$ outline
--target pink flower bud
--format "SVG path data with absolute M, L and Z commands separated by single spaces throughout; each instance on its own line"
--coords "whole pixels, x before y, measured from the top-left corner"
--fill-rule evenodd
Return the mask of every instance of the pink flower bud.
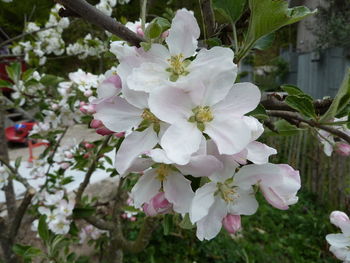
M 120 216 L 124 219 L 127 219 L 127 215 L 128 214 L 124 213 Z
M 53 109 L 51 110 L 55 110 L 59 109 L 59 105 L 55 103 L 53 104 L 52 104 L 51 108 Z
M 71 159 L 73 158 L 73 154 L 70 152 L 68 151 L 67 150 L 64 154 L 66 158 Z
M 231 234 L 235 234 L 241 227 L 241 219 L 240 215 L 238 215 L 228 214 L 223 220 L 222 222 L 225 229 Z
M 84 160 L 85 159 L 88 159 L 90 157 L 90 153 L 87 153 L 83 155 Z
M 103 126 L 103 125 L 102 121 L 95 119 L 93 119 L 90 124 L 90 127 L 94 129 L 96 129 L 102 126 Z
M 144 37 L 144 33 L 141 27 L 142 26 L 138 27 L 136 30 L 136 33 L 141 36 Z
M 335 152 L 340 155 L 343 156 L 349 156 L 350 154 L 350 145 L 346 143 L 337 143 L 335 147 Z
M 84 146 L 86 149 L 91 149 L 95 147 L 95 145 L 90 143 L 85 143 Z
M 103 127 L 96 129 L 96 133 L 101 135 L 104 136 L 109 135 L 115 133 L 104 126 Z
M 66 162 L 64 162 L 60 164 L 60 168 L 65 170 L 69 168 L 70 167 L 70 163 Z
M 91 104 L 89 105 L 88 105 L 86 109 L 89 114 L 92 114 L 96 113 L 95 106 Z
M 82 107 L 83 106 L 87 105 L 87 103 L 83 101 L 80 101 L 79 105 Z
M 137 218 L 134 216 L 133 216 L 128 219 L 132 222 L 135 222 Z
M 172 209 L 172 205 L 165 197 L 165 196 L 164 192 L 160 192 L 152 198 L 149 203 L 145 203 L 143 206 L 143 209 L 146 215 L 149 216 L 155 216 L 158 214 L 165 214 L 171 211 Z
M 120 133 L 116 133 L 113 135 L 117 138 L 120 138 L 125 136 L 125 132 L 118 132 Z
M 88 90 L 84 92 L 84 96 L 87 97 L 89 97 L 93 95 L 93 92 L 90 90 Z
M 162 33 L 161 37 L 165 39 L 166 38 L 169 36 L 169 30 L 166 31 Z

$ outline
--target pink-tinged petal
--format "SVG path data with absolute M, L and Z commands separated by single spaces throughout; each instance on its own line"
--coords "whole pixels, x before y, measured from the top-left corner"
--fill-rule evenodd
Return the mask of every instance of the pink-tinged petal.
M 131 191 L 131 196 L 133 200 L 135 208 L 140 208 L 144 203 L 148 203 L 159 191 L 161 187 L 161 182 L 155 177 L 157 176 L 156 172 L 152 169 L 153 170 L 146 171 L 140 178 Z
M 263 134 L 264 130 L 264 128 L 262 124 L 255 118 L 251 116 L 243 116 L 243 119 L 248 126 L 249 126 L 251 133 L 251 141 L 255 141 L 256 140 Z
M 95 118 L 102 121 L 105 126 L 110 130 L 117 132 L 121 132 L 126 131 L 138 125 L 142 121 L 141 117 L 142 111 L 138 108 L 137 108 L 130 104 L 124 99 L 117 96 L 112 99 L 114 100 L 105 101 L 97 105 L 96 105 L 94 117 Z
M 98 98 L 108 98 L 119 94 L 121 90 L 121 88 L 119 89 L 117 89 L 113 83 L 107 82 L 103 82 L 98 86 L 97 91 Z
M 197 48 L 198 41 L 197 40 L 200 35 L 200 30 L 196 20 L 192 12 L 185 9 L 180 9 L 176 14 L 172 22 L 168 37 L 166 39 L 166 43 L 168 44 L 169 50 L 171 55 L 177 55 L 182 54 L 185 58 L 193 56 Z
M 119 60 L 123 60 L 127 57 L 134 56 L 138 55 L 137 48 L 133 46 L 129 46 L 125 41 L 115 41 L 110 44 L 110 52 L 114 54 L 118 59 Z
M 326 237 L 327 242 L 332 246 L 339 248 L 346 247 L 350 246 L 350 241 L 348 237 L 347 237 L 343 234 L 328 234 Z
M 208 177 L 212 175 L 214 173 L 223 169 L 223 165 L 218 159 L 213 156 L 207 155 L 197 155 L 191 157 L 190 162 L 186 165 L 180 165 L 176 166 L 180 171 L 182 174 L 187 175 L 191 175 L 195 177 Z
M 191 222 L 195 223 L 203 218 L 208 215 L 209 211 L 209 210 L 214 203 L 215 199 L 214 196 L 215 192 L 217 189 L 216 183 L 208 183 L 203 186 L 199 188 L 196 190 L 194 198 L 193 198 L 189 214 Z
M 338 211 L 333 211 L 330 216 L 330 219 L 331 223 L 335 225 L 341 229 L 343 233 L 350 236 L 350 222 L 349 218 L 344 212 Z
M 215 105 L 215 114 L 221 114 L 226 115 L 228 114 L 232 116 L 242 116 L 247 113 L 255 109 L 258 105 L 260 101 L 261 97 L 261 93 L 258 87 L 253 84 L 249 83 L 236 83 L 226 96 L 224 100 Z
M 172 87 L 165 87 L 155 91 L 150 94 L 149 103 L 150 110 L 161 120 L 172 124 L 176 122 L 183 121 L 187 121 L 192 114 L 192 109 L 196 107 L 192 102 L 189 97 L 187 93 L 180 89 Z
M 246 147 L 250 141 L 250 137 L 249 128 L 241 118 L 228 118 L 224 115 L 220 116 L 214 115 L 214 119 L 210 122 L 206 123 L 204 133 L 208 134 L 211 138 L 216 144 L 218 148 L 220 154 L 225 154 L 230 155 L 238 153 Z
M 150 50 L 146 51 L 143 55 L 143 56 L 147 61 L 152 62 L 162 63 L 166 63 L 171 56 L 169 50 L 163 45 L 155 43 L 153 43 Z
M 165 181 L 163 182 L 163 186 L 166 199 L 173 204 L 173 209 L 175 212 L 184 214 L 189 212 L 191 203 L 194 196 L 194 193 L 191 187 L 191 181 L 187 179 L 180 173 L 173 172 L 167 176 Z
M 157 148 L 152 150 L 148 153 L 147 154 L 154 162 L 158 163 L 169 164 L 173 163 L 167 156 L 165 151 L 161 149 Z
M 277 153 L 277 151 L 275 149 L 268 146 L 262 143 L 256 141 L 252 141 L 254 142 L 249 143 L 247 147 L 246 148 L 248 152 L 247 157 L 247 159 L 256 164 L 263 164 L 267 163 L 270 155 L 278 154 Z
M 121 146 L 116 155 L 115 166 L 120 175 L 124 175 L 127 173 L 129 168 L 135 160 L 137 158 L 143 153 L 152 149 L 158 142 L 158 138 L 152 127 L 150 127 L 145 130 L 141 132 L 133 132 L 125 138 Z
M 350 262 L 350 256 L 349 252 L 348 247 L 341 247 L 341 248 L 333 246 L 330 246 L 329 250 L 335 255 L 335 257 L 339 259 L 339 260 L 343 260 L 346 263 Z
M 169 74 L 166 70 L 166 64 L 164 65 L 156 63 L 144 63 L 139 67 L 133 69 L 132 74 L 128 75 L 127 82 L 128 88 L 137 91 L 141 91 L 145 92 L 150 93 L 159 88 L 164 87 L 168 78 Z
M 238 215 L 229 214 L 224 218 L 222 223 L 224 227 L 230 234 L 235 234 L 240 228 L 241 230 L 241 217 L 242 216 Z
M 203 218 L 199 221 L 197 223 L 197 230 L 196 234 L 198 239 L 202 241 L 203 240 L 209 240 L 213 238 L 220 232 L 222 225 L 222 221 L 224 217 L 225 217 L 227 213 L 226 204 L 221 198 L 217 197 L 216 196 L 214 204 L 211 207 L 207 216 Z
M 335 148 L 335 152 L 341 156 L 349 156 L 350 154 L 350 145 L 346 143 L 341 142 L 337 142 L 339 143 L 336 143 Z
M 168 128 L 164 134 L 161 139 L 161 146 L 165 151 L 169 159 L 175 163 L 181 165 L 187 164 L 190 160 L 192 154 L 198 151 L 203 136 L 202 134 L 194 123 L 184 121 L 172 125 Z
M 234 201 L 228 205 L 228 209 L 229 213 L 233 214 L 244 215 L 250 215 L 255 214 L 258 208 L 258 203 L 256 199 L 255 198 L 255 194 L 253 188 L 248 189 L 244 189 L 237 187 L 239 188 L 235 188 L 236 193 L 237 195 Z
M 149 203 L 145 203 L 143 206 L 143 209 L 146 215 L 149 216 L 155 216 L 159 214 L 165 214 L 171 212 L 172 210 L 173 205 L 165 198 L 165 196 L 164 192 L 160 192 L 152 198 Z
M 235 183 L 241 187 L 246 187 L 258 183 L 267 201 L 273 206 L 283 210 L 288 209 L 289 205 L 295 204 L 298 200 L 297 193 L 301 186 L 299 172 L 288 165 L 282 164 L 277 165 L 268 163 L 261 165 L 248 165 L 240 169 L 240 170 L 235 177 Z

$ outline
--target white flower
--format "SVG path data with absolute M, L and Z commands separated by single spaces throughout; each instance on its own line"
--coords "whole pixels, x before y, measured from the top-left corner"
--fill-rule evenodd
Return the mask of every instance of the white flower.
M 56 219 L 49 222 L 48 225 L 49 229 L 56 234 L 59 234 L 64 235 L 68 233 L 70 228 L 70 221 L 63 217 L 57 217 Z
M 171 124 L 162 137 L 160 144 L 170 158 L 179 164 L 184 164 L 189 161 L 190 156 L 198 149 L 203 133 L 209 135 L 216 144 L 220 154 L 226 154 L 230 155 L 238 153 L 244 149 L 252 140 L 252 135 L 251 128 L 242 117 L 247 113 L 255 109 L 260 100 L 260 91 L 256 86 L 250 83 L 240 83 L 234 84 L 230 90 L 225 91 L 220 89 L 226 80 L 222 80 L 219 73 L 218 77 L 214 75 L 209 83 L 202 83 L 200 79 L 195 83 L 191 83 L 191 88 L 187 91 L 170 86 L 159 89 L 150 94 L 149 105 L 152 112 L 161 120 Z
M 45 205 L 50 206 L 55 206 L 63 199 L 64 193 L 62 190 L 60 191 L 58 191 L 53 194 L 49 194 L 48 192 L 45 192 L 44 197 L 44 201 Z
M 35 24 L 37 23 L 30 22 L 27 24 L 26 31 L 26 32 L 31 33 L 35 31 L 41 30 L 40 29 L 40 27 Z
M 80 69 L 77 72 L 69 73 L 69 79 L 76 84 L 77 84 L 79 89 L 83 92 L 91 88 L 92 87 L 97 87 L 98 85 L 98 76 L 94 75 L 90 73 L 87 73 Z

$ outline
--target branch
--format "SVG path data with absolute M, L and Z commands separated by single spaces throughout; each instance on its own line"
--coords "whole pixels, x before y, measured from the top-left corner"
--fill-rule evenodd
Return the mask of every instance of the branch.
M 299 125 L 301 123 L 305 123 L 309 125 L 310 127 L 314 127 L 328 132 L 332 134 L 337 136 L 345 141 L 350 144 L 350 136 L 343 132 L 334 128 L 320 124 L 316 122 L 313 120 L 307 120 L 303 118 L 298 114 L 293 112 L 284 111 L 270 110 L 271 111 L 267 111 L 268 115 L 274 117 L 279 117 L 284 119 L 295 125 Z
M 101 157 L 101 154 L 103 150 L 107 145 L 112 135 L 108 135 L 104 140 L 100 148 L 96 154 L 94 159 L 93 159 L 89 168 L 86 174 L 85 175 L 84 180 L 80 185 L 77 191 L 75 201 L 76 201 L 76 205 L 79 205 L 81 200 L 82 195 L 85 189 L 88 185 L 90 181 L 90 179 L 93 173 L 96 169 L 98 161 Z
M 105 30 L 110 32 L 133 45 L 139 47 L 141 42 L 145 41 L 143 38 L 135 33 L 119 22 L 110 17 L 106 15 L 96 8 L 88 3 L 84 0 L 57 0 L 55 1 L 63 5 L 67 9 L 71 11 L 62 11 L 59 13 L 63 14 L 68 12 L 68 14 L 74 12 L 75 16 L 78 15 L 82 18 L 91 23 L 104 29 Z
M 203 19 L 208 39 L 209 38 L 215 34 L 215 29 L 216 27 L 215 22 L 215 18 L 211 0 L 199 0 L 201 9 L 201 12 Z
M 15 238 L 16 237 L 21 224 L 22 220 L 27 209 L 30 204 L 32 199 L 36 192 L 34 188 L 29 188 L 26 192 L 26 193 L 20 205 L 17 210 L 14 218 L 13 219 L 11 226 L 10 225 L 9 237 L 13 242 Z
M 92 225 L 98 228 L 98 229 L 112 231 L 114 228 L 114 224 L 112 222 L 108 222 L 101 218 L 99 218 L 95 216 L 90 216 L 83 219 Z
M 267 110 L 275 110 L 290 111 L 295 112 L 296 110 L 291 107 L 286 103 L 284 102 L 282 98 L 278 98 L 276 94 L 269 94 L 266 99 L 265 99 L 260 102 L 264 107 Z M 329 98 L 321 100 L 315 100 L 314 103 L 313 102 L 316 112 L 316 113 L 321 115 L 325 113 L 326 112 L 333 101 L 333 99 Z
M 31 187 L 27 179 L 22 176 L 18 173 L 17 169 L 16 169 L 10 165 L 10 163 L 6 161 L 3 157 L 0 156 L 0 163 L 1 163 L 7 167 L 14 176 L 16 180 L 23 184 L 27 190 L 28 189 L 31 188 Z

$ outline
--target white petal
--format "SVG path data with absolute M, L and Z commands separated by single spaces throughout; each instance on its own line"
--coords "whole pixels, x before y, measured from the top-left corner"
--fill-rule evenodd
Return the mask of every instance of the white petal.
M 150 151 L 147 155 L 152 158 L 153 161 L 157 163 L 171 164 L 172 162 L 167 156 L 165 151 L 161 149 L 157 148 Z
M 140 109 L 144 109 L 148 108 L 148 100 L 149 96 L 147 93 L 140 91 L 135 91 L 123 86 L 122 91 L 123 97 L 131 104 Z
M 213 173 L 223 169 L 223 165 L 218 159 L 213 156 L 207 155 L 197 155 L 191 157 L 190 162 L 186 165 L 180 165 L 176 166 L 181 172 L 182 174 L 187 175 L 191 175 L 195 177 L 208 177 L 212 175 Z
M 174 172 L 168 175 L 163 183 L 163 186 L 166 199 L 173 204 L 173 208 L 175 212 L 182 213 L 189 213 L 191 203 L 194 196 L 194 193 L 191 187 L 191 181 L 185 178 L 182 174 Z
M 340 248 L 350 246 L 350 239 L 344 235 L 342 234 L 328 234 L 326 237 L 327 242 L 331 245 L 335 247 Z
M 251 135 L 251 141 L 255 141 L 256 140 L 263 134 L 264 130 L 264 128 L 262 124 L 255 118 L 251 116 L 243 116 L 243 119 L 248 126 L 250 127 Z
M 188 119 L 192 114 L 192 109 L 196 107 L 192 102 L 187 94 L 183 90 L 172 87 L 165 87 L 155 91 L 150 94 L 149 102 L 149 106 L 153 114 L 154 114 L 161 120 L 172 124 L 179 121 L 183 121 Z
M 172 22 L 171 27 L 169 31 L 169 35 L 166 39 L 171 55 L 176 55 L 183 54 L 185 58 L 192 56 L 196 50 L 198 42 L 197 40 L 200 35 L 200 30 L 196 20 L 192 12 L 184 9 L 177 11 L 177 12 Z
M 227 215 L 227 209 L 226 204 L 222 199 L 217 197 L 214 203 L 210 209 L 208 215 L 199 221 L 197 223 L 197 232 L 196 234 L 199 240 L 209 240 L 215 237 L 220 231 L 222 226 L 222 222 L 223 218 Z
M 140 208 L 144 203 L 148 203 L 159 191 L 161 186 L 161 182 L 156 178 L 156 174 L 153 168 L 152 170 L 146 171 L 144 175 L 142 175 L 131 191 L 131 196 L 133 200 L 135 208 Z
M 219 116 L 214 114 L 214 119 L 210 122 L 206 123 L 204 133 L 208 134 L 211 138 L 216 144 L 221 155 L 222 154 L 226 154 L 230 155 L 238 153 L 246 147 L 250 141 L 251 136 L 250 133 L 249 128 L 242 119 L 238 118 L 231 118 L 226 115 Z
M 254 190 L 251 188 L 247 190 L 239 188 L 235 188 L 238 196 L 234 201 L 234 202 L 229 205 L 229 213 L 237 215 L 250 215 L 254 214 L 257 210 L 258 206 L 258 203 L 256 199 L 255 200 Z
M 125 138 L 121 146 L 116 155 L 115 166 L 117 170 L 121 175 L 125 175 L 132 164 L 137 157 L 143 153 L 152 149 L 158 142 L 158 138 L 152 127 L 150 127 L 145 130 L 141 132 L 133 132 Z
M 195 223 L 200 220 L 208 214 L 210 208 L 213 204 L 215 200 L 214 198 L 214 194 L 217 189 L 216 184 L 217 183 L 208 183 L 203 186 L 197 189 L 195 193 L 195 195 L 192 201 L 191 207 L 189 215 L 192 223 Z
M 124 99 L 116 95 L 112 100 L 105 101 L 96 105 L 96 112 L 94 115 L 95 119 L 101 120 L 106 127 L 112 131 L 117 132 L 123 132 L 128 130 L 138 125 L 142 121 L 141 117 L 142 111 L 138 108 L 137 108 L 130 104 Z
M 172 125 L 168 128 L 161 139 L 161 146 L 165 151 L 169 159 L 170 159 L 175 163 L 180 165 L 184 165 L 188 163 L 192 154 L 198 150 L 203 136 L 195 124 L 185 121 L 183 121 Z
M 128 88 L 138 91 L 143 91 L 149 93 L 156 89 L 165 86 L 168 79 L 169 73 L 165 71 L 167 67 L 161 64 L 153 63 L 143 63 L 140 67 L 133 69 L 132 74 L 128 75 L 127 82 Z
M 215 105 L 215 113 L 220 114 L 227 114 L 235 116 L 242 116 L 247 113 L 255 109 L 258 105 L 260 101 L 261 97 L 261 93 L 258 87 L 253 84 L 249 83 L 238 83 L 233 85 L 233 87 L 228 94 L 224 100 Z
M 277 151 L 275 149 L 268 146 L 264 144 L 259 142 L 254 141 L 250 143 L 249 143 L 246 149 L 247 149 L 248 153 L 247 155 L 247 159 L 256 164 L 262 164 L 267 163 L 270 155 L 278 154 L 277 153 Z

